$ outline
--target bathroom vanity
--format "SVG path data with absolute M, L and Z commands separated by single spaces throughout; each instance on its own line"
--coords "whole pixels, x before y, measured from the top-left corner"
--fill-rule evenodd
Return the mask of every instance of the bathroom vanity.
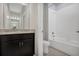
M 27 31 L 23 32 L 10 32 L 4 33 L 0 33 L 0 55 L 3 56 L 30 56 L 34 55 L 34 49 L 35 51 L 34 47 L 35 49 L 34 45 L 36 45 L 34 43 L 35 39 L 34 41 L 35 37 L 35 35 L 34 31 Z

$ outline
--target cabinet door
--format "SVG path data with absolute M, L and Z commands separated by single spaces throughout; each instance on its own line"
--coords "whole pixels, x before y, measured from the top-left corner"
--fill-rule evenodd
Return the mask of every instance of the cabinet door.
M 6 56 L 8 55 L 8 51 L 7 47 L 8 43 L 7 45 L 8 36 L 4 35 L 2 35 L 1 38 L 1 55 Z
M 1 35 L 0 37 L 0 57 L 1 55 Z
M 21 55 L 26 56 L 30 56 L 34 54 L 34 34 L 27 33 L 29 34 L 22 34 L 19 41 L 20 45 L 19 43 L 19 48 L 17 52 L 18 55 L 23 56 Z
M 33 55 L 34 53 L 34 34 L 32 33 L 27 33 L 29 34 L 25 34 L 21 37 L 23 37 L 22 42 L 22 46 L 23 50 L 21 51 L 23 51 L 25 55 Z
M 16 53 L 19 48 L 18 44 L 19 46 L 19 41 L 17 40 L 9 40 L 5 43 L 7 43 L 6 47 L 7 51 L 7 55 L 9 55 L 13 56 L 18 55 Z
M 11 54 L 13 56 L 17 56 L 21 55 L 22 47 L 21 40 L 21 36 L 17 34 L 15 35 L 11 35 L 9 36 L 9 40 L 7 42 L 8 45 L 7 46 L 8 51 L 9 55 Z M 11 53 L 10 54 L 10 52 L 11 52 Z
M 34 48 L 33 39 L 25 39 L 27 40 L 23 40 L 22 43 L 22 52 L 26 55 L 33 55 L 34 51 Z
M 17 54 L 16 53 L 19 48 L 19 40 L 17 39 L 20 39 L 16 36 L 12 35 L 5 35 L 1 37 L 1 55 L 6 56 L 16 56 Z

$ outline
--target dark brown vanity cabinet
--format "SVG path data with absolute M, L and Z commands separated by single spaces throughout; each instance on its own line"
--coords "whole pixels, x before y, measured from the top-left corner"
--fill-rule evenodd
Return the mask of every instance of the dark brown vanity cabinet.
M 25 34 L 14 34 L 4 35 L 0 35 L 0 55 L 5 56 L 30 56 L 34 55 L 34 49 L 35 51 L 34 47 L 35 43 L 34 45 L 34 33 L 29 33 Z

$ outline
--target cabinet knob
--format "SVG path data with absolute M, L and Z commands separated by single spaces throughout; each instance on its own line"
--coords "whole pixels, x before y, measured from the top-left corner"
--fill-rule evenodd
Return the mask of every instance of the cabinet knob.
M 22 48 L 24 44 L 23 43 L 22 41 Z
M 21 42 L 19 42 L 19 47 L 21 47 Z
M 19 47 L 23 47 L 24 43 L 23 42 L 19 42 Z

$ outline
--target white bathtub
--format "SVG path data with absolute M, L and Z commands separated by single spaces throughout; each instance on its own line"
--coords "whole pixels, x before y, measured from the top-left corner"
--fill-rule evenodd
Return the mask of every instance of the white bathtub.
M 43 42 L 43 52 L 44 54 L 48 54 L 48 50 L 49 42 L 45 40 Z
M 55 38 L 55 40 L 49 40 L 50 44 L 50 46 L 51 46 L 64 52 L 68 54 L 69 55 L 75 56 L 79 56 L 79 43 L 76 41 L 68 41 L 65 39 L 59 38 Z

